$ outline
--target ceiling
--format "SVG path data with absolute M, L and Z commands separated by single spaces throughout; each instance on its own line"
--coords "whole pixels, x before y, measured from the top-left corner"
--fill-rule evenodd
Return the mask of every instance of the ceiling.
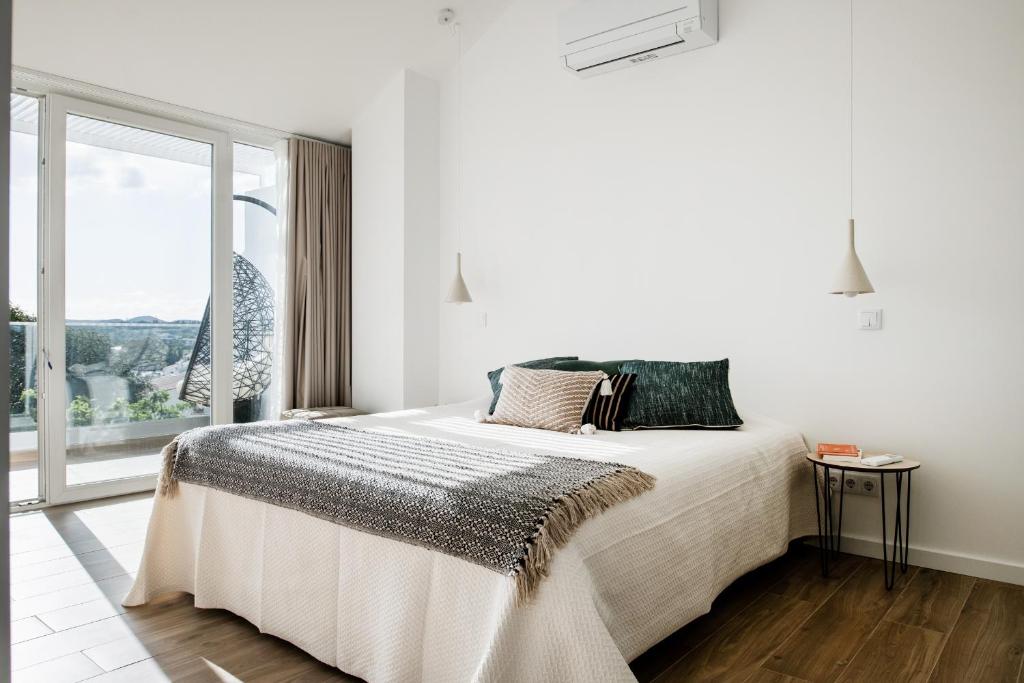
M 454 62 L 458 48 L 450 30 L 437 24 L 437 13 L 443 6 L 455 9 L 463 28 L 465 50 L 513 0 L 176 0 L 172 2 L 140 2 L 136 0 L 91 0 L 85 3 L 62 0 L 14 0 L 13 64 L 285 131 L 342 142 L 349 141 L 352 120 L 364 104 L 403 66 L 438 79 Z

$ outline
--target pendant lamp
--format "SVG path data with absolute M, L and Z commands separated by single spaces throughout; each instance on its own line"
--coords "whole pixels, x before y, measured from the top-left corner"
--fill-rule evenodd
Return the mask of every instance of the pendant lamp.
M 457 39 L 458 57 L 456 79 L 457 89 L 456 135 L 457 151 L 457 188 L 458 194 L 456 208 L 457 240 L 456 266 L 454 278 L 448 292 L 445 302 L 455 304 L 471 303 L 473 301 L 462 273 L 462 259 L 461 248 L 462 226 L 463 165 L 462 152 L 462 110 L 463 106 L 462 97 L 463 83 L 461 26 L 455 19 L 455 13 L 450 9 L 444 9 L 439 13 L 438 22 L 442 25 L 451 26 L 453 32 Z
M 848 222 L 848 248 L 832 288 L 831 294 L 842 294 L 848 297 L 854 297 L 860 294 L 871 293 L 875 291 L 855 250 L 855 220 L 851 217 Z
M 850 171 L 850 217 L 848 221 L 848 245 L 846 254 L 841 264 L 830 293 L 854 297 L 860 294 L 872 293 L 875 291 L 856 252 L 855 245 L 855 222 L 853 217 L 854 195 L 853 191 L 854 165 L 854 15 L 853 0 L 850 0 Z
M 472 299 L 462 274 L 461 265 L 461 252 L 456 252 L 456 269 L 454 278 L 445 301 L 449 303 L 461 304 L 462 303 L 471 303 Z

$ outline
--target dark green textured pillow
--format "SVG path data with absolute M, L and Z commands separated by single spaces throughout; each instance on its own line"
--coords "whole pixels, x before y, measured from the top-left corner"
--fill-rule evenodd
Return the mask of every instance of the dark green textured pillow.
M 603 371 L 610 376 L 620 374 L 620 366 L 628 361 L 624 360 L 604 361 L 568 360 L 562 360 L 555 363 L 554 369 L 564 371 L 593 371 L 598 370 Z
M 630 361 L 623 364 L 620 372 L 636 374 L 637 378 L 625 422 L 628 429 L 684 427 L 733 428 L 744 424 L 734 406 L 728 382 L 729 360 L 725 359 L 720 361 L 683 363 L 651 361 Z
M 574 361 L 578 360 L 578 356 L 568 356 L 564 357 L 554 357 L 534 360 L 511 364 L 520 367 L 531 369 L 555 369 L 555 364 L 562 361 Z M 491 386 L 493 397 L 489 409 L 489 414 L 493 414 L 501 392 L 501 387 L 500 378 L 504 367 L 488 372 L 488 379 Z

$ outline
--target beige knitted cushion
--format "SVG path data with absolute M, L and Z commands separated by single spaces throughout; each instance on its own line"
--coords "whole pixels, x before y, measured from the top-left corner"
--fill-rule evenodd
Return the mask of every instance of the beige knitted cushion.
M 607 375 L 601 371 L 570 372 L 566 371 L 531 369 L 508 365 L 501 374 L 501 393 L 494 412 L 489 421 L 495 423 L 570 433 L 576 433 L 580 431 L 583 416 L 594 389 Z

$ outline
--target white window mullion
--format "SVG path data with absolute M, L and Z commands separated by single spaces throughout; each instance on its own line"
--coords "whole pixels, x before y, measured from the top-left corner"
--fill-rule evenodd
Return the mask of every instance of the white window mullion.
M 47 98 L 45 114 L 42 193 L 44 198 L 41 298 L 39 321 L 43 351 L 39 359 L 42 394 L 38 425 L 45 462 L 39 465 L 45 470 L 47 499 L 59 499 L 66 486 L 66 450 L 65 439 L 66 423 L 65 400 L 65 327 L 63 323 L 65 307 L 65 240 L 66 126 L 68 99 L 61 96 L 52 95 Z
M 232 197 L 233 175 L 233 149 L 229 138 L 226 134 L 214 143 L 213 158 L 213 228 L 212 257 L 211 340 L 212 380 L 211 408 L 213 424 L 226 424 L 233 422 L 233 315 L 232 306 L 233 296 L 232 285 L 233 263 L 233 214 Z
M 48 371 L 43 354 L 43 347 L 48 343 L 45 336 L 45 322 L 39 314 L 46 309 L 44 299 L 46 295 L 48 278 L 44 266 L 48 258 L 47 251 L 48 237 L 46 233 L 49 215 L 47 165 L 49 131 L 48 126 L 50 104 L 46 97 L 38 97 L 38 112 L 39 120 L 37 125 L 38 143 L 38 158 L 40 162 L 37 179 L 37 261 L 36 266 L 37 282 L 37 304 L 36 356 L 37 392 L 41 393 L 40 389 Z M 37 495 L 40 500 L 47 500 L 49 487 L 49 463 L 44 455 L 46 450 L 45 407 L 37 398 L 37 478 L 38 484 Z

